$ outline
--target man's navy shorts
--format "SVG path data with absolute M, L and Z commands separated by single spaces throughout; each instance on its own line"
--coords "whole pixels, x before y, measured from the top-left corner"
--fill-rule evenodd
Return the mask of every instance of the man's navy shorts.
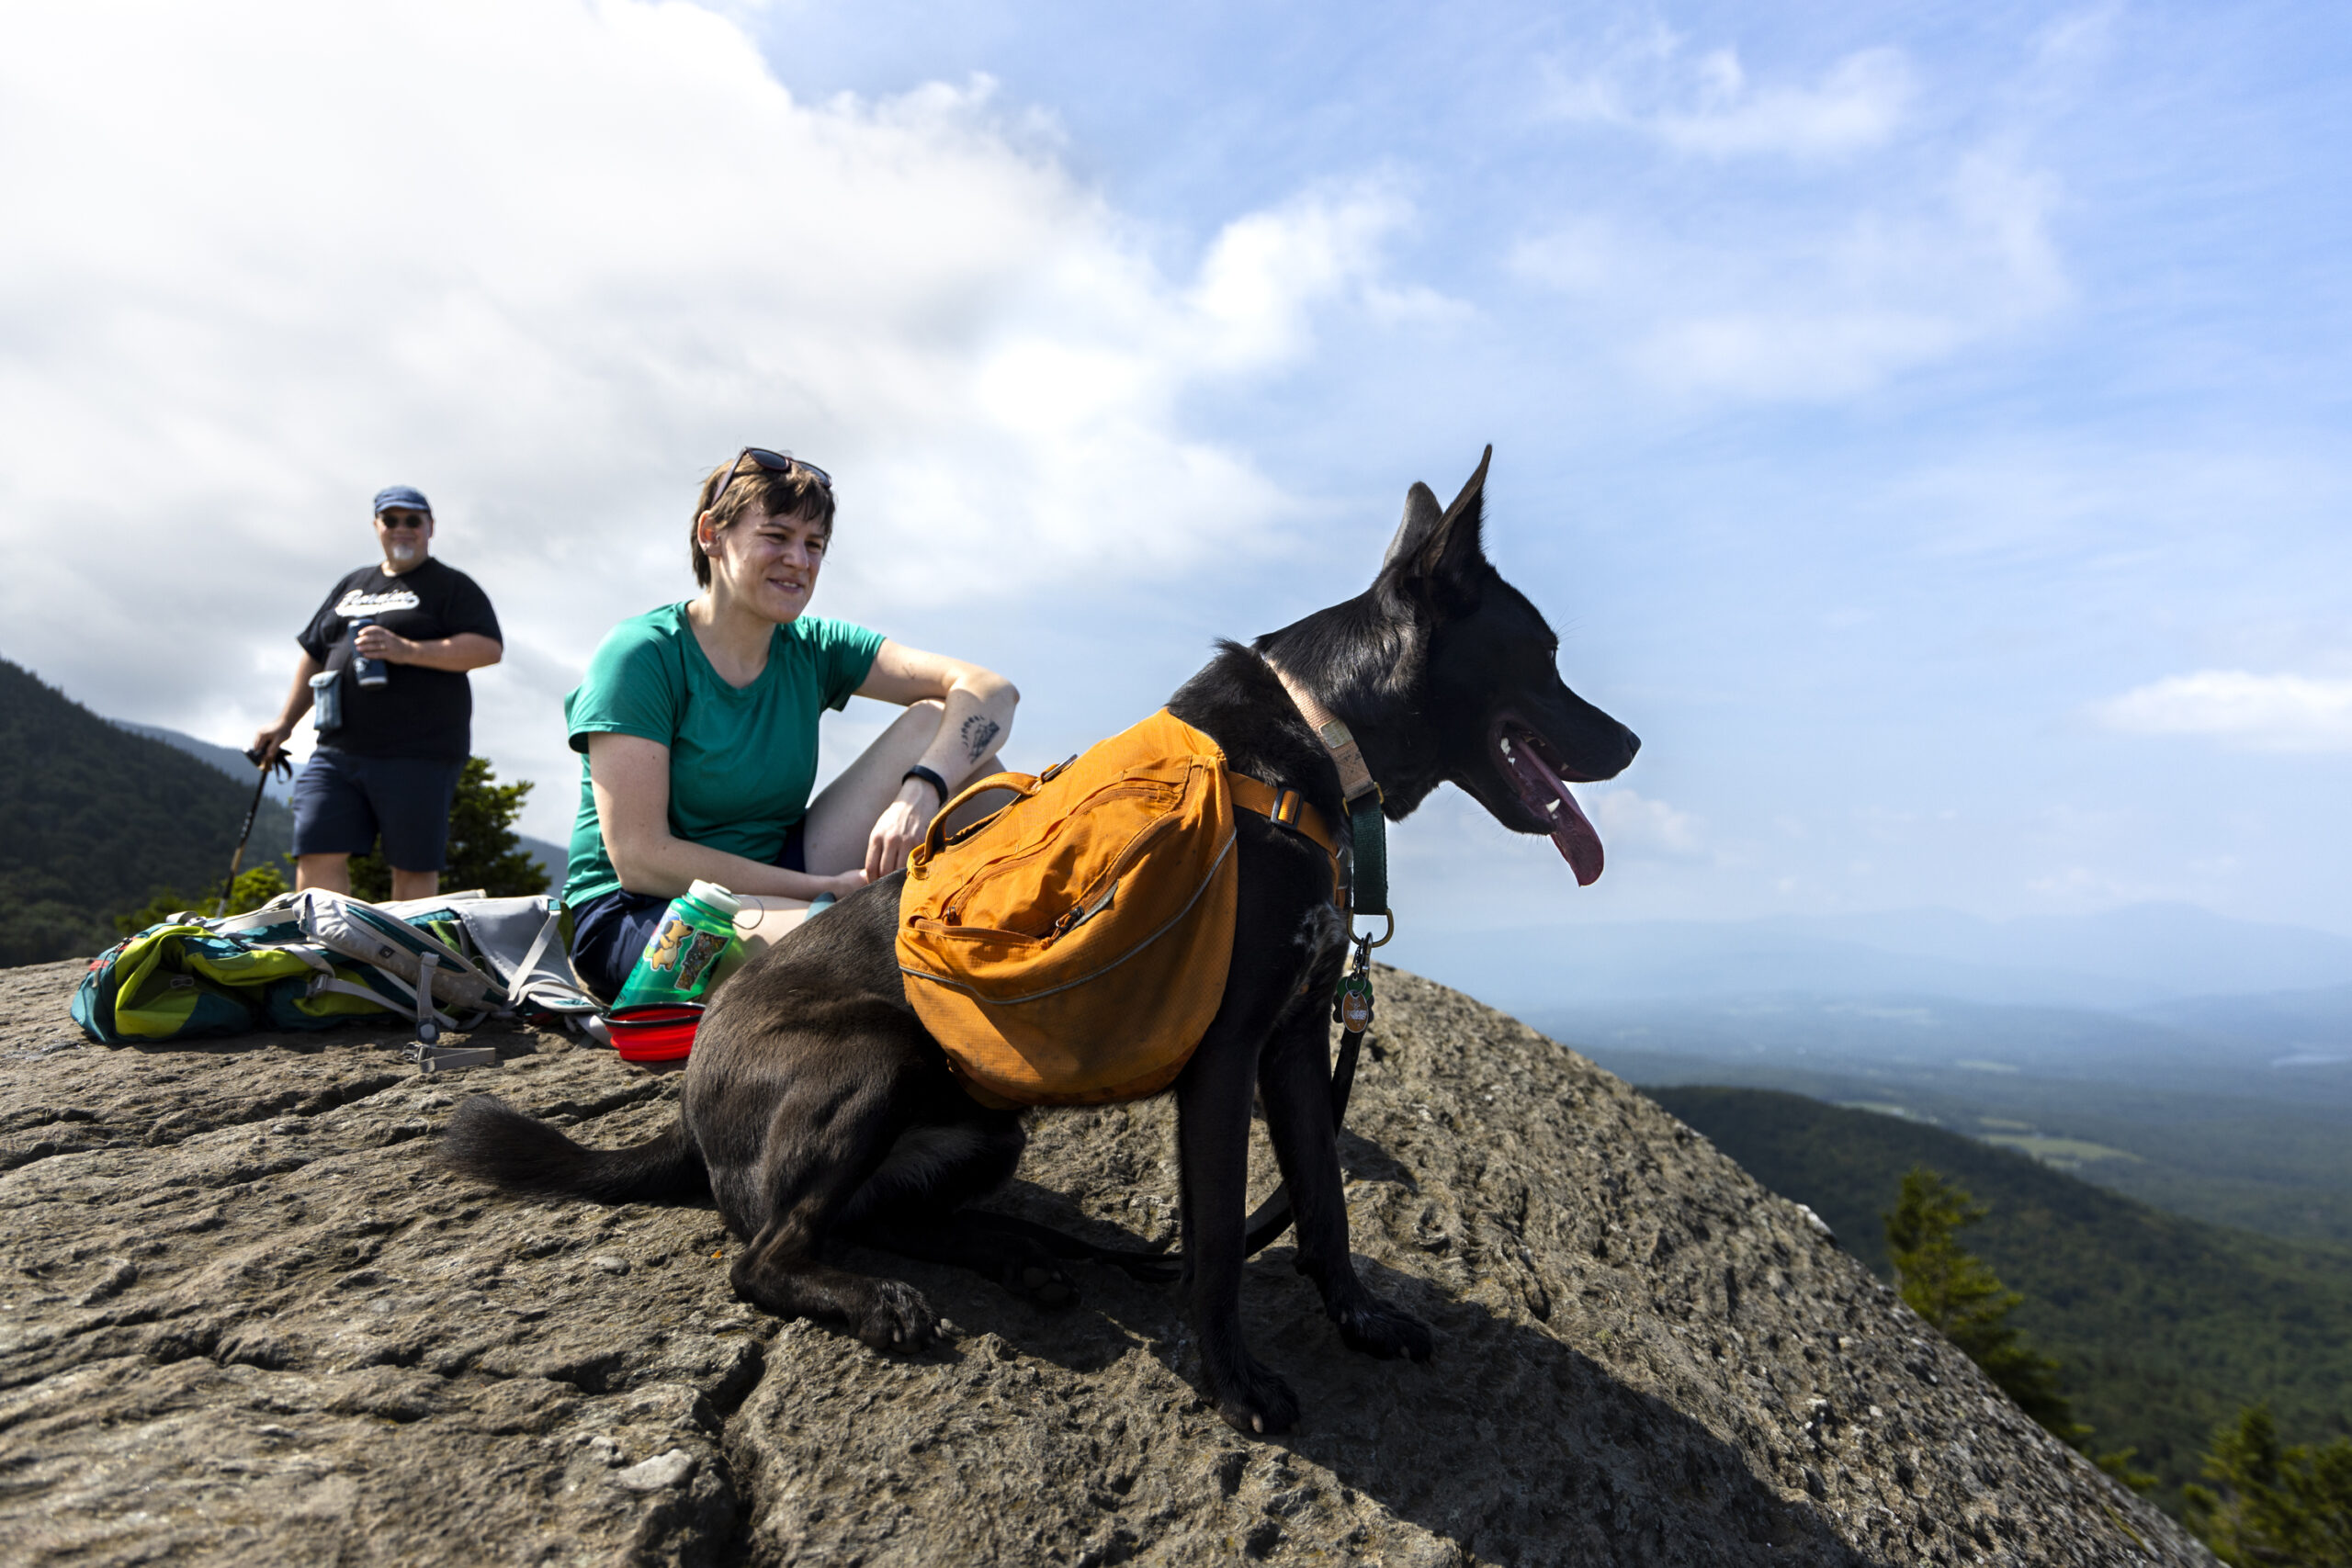
M 435 873 L 444 869 L 450 808 L 465 761 L 364 756 L 321 747 L 300 772 L 291 794 L 294 854 L 368 853 L 381 836 L 383 858 L 394 870 Z
M 610 1004 L 636 964 L 671 898 L 617 890 L 588 899 L 572 909 L 573 933 L 571 955 L 574 973 L 593 994 Z M 805 874 L 804 819 L 788 829 L 784 844 L 772 864 Z

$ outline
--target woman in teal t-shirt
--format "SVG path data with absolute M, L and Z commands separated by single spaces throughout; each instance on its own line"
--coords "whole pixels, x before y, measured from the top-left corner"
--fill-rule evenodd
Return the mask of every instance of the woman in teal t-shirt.
M 564 896 L 574 915 L 573 965 L 589 987 L 609 1001 L 633 965 L 660 912 L 694 880 L 712 881 L 769 908 L 797 908 L 823 894 L 841 895 L 901 868 L 944 800 L 966 781 L 993 770 L 1019 697 L 1010 682 L 976 665 L 904 647 L 862 626 L 805 615 L 831 534 L 835 505 L 829 477 L 812 466 L 763 448 L 746 448 L 702 482 L 689 544 L 700 595 L 625 620 L 604 639 L 565 706 L 571 745 L 585 756 Z M 908 710 L 812 802 L 819 716 L 855 694 L 902 705 Z

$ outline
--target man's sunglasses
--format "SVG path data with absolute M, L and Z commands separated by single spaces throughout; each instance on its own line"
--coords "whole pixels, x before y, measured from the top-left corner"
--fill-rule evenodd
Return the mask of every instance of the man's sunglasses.
M 755 446 L 746 446 L 738 453 L 720 485 L 713 492 L 707 510 L 716 507 L 741 469 L 743 460 L 748 457 L 759 468 L 777 474 L 788 474 L 796 468 L 811 476 L 828 491 L 831 489 L 830 476 L 821 468 L 788 455 Z
M 424 527 L 429 520 L 428 514 L 412 512 L 388 510 L 376 515 L 378 522 L 387 529 L 405 529 Z

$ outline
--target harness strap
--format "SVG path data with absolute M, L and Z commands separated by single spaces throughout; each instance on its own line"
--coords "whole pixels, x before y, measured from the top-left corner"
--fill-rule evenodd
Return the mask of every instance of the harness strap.
M 1252 777 L 1235 773 L 1227 776 L 1235 807 L 1269 818 L 1311 840 L 1335 860 L 1340 853 L 1338 841 L 1319 812 L 1296 789 L 1277 789 Z
M 1345 907 L 1339 841 L 1319 812 L 1296 789 L 1277 789 L 1261 781 L 1228 770 L 1228 784 L 1235 807 L 1261 815 L 1310 840 L 1321 849 L 1331 862 L 1334 905 Z

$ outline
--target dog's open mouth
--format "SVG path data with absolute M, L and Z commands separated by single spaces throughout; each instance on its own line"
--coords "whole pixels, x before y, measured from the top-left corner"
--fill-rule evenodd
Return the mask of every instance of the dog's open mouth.
M 1579 886 L 1590 886 L 1603 871 L 1604 852 L 1600 838 L 1576 801 L 1563 775 L 1566 771 L 1535 730 L 1508 720 L 1497 728 L 1494 740 L 1503 769 L 1527 809 L 1550 824 L 1548 834 L 1572 869 Z

